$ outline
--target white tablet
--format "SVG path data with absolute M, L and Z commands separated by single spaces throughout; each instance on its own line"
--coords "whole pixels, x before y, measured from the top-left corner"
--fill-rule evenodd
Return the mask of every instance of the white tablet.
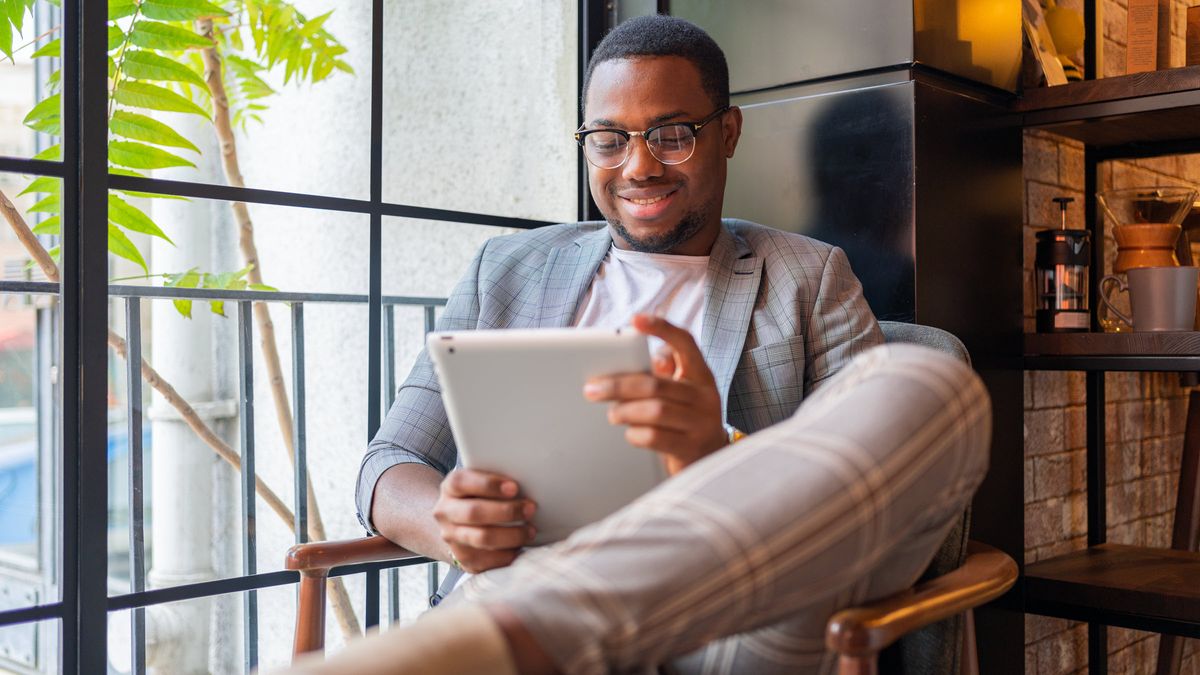
M 565 538 L 575 530 L 605 517 L 652 488 L 667 476 L 657 453 L 629 445 L 624 438 L 625 427 L 611 425 L 607 419 L 608 402 L 590 402 L 583 397 L 583 386 L 590 377 L 651 370 L 647 337 L 632 329 L 565 329 L 487 330 L 431 333 L 427 338 L 427 349 L 437 369 L 450 426 L 464 466 L 504 474 L 517 481 L 523 494 L 539 505 L 532 524 L 538 529 L 534 544 L 551 543 Z

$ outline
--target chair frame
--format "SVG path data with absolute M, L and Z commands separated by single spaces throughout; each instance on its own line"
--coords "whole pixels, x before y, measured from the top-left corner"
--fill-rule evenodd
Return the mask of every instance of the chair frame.
M 1017 580 L 1018 566 L 1007 554 L 979 542 L 970 541 L 966 561 L 954 571 L 873 603 L 841 610 L 828 619 L 825 644 L 839 659 L 839 675 L 877 675 L 879 652 L 907 633 L 965 612 L 991 601 L 1008 591 Z M 345 565 L 417 559 L 421 557 L 378 535 L 360 539 L 319 542 L 294 546 L 288 551 L 285 568 L 300 572 L 301 577 L 293 655 L 324 651 L 326 584 L 331 569 Z M 964 662 L 970 671 L 976 659 L 968 653 Z

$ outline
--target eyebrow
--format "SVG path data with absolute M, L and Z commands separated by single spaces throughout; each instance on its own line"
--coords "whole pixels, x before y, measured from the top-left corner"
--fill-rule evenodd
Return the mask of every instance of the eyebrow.
M 650 120 L 650 126 L 654 126 L 675 118 L 688 116 L 688 112 L 681 110 L 678 110 L 656 116 Z M 617 128 L 621 125 L 614 121 L 606 118 L 599 118 L 591 121 L 588 126 L 590 128 L 602 127 L 613 128 Z

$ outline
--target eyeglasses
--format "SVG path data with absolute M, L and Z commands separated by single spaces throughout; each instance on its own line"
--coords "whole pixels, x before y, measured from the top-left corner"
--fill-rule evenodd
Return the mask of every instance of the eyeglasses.
M 585 157 L 590 164 L 601 169 L 614 169 L 623 165 L 629 157 L 632 137 L 639 136 L 644 139 L 650 152 L 655 159 L 666 165 L 676 165 L 687 161 L 694 153 L 696 136 L 703 127 L 729 110 L 729 105 L 718 109 L 700 122 L 674 122 L 658 125 L 641 132 L 634 132 L 617 129 L 579 129 L 574 134 L 575 139 L 583 149 Z

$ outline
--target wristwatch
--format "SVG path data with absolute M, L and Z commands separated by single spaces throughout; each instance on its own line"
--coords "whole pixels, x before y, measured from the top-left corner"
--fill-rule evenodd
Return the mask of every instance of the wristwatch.
M 745 438 L 748 434 L 727 423 L 723 425 L 728 437 L 729 444 L 735 443 Z

